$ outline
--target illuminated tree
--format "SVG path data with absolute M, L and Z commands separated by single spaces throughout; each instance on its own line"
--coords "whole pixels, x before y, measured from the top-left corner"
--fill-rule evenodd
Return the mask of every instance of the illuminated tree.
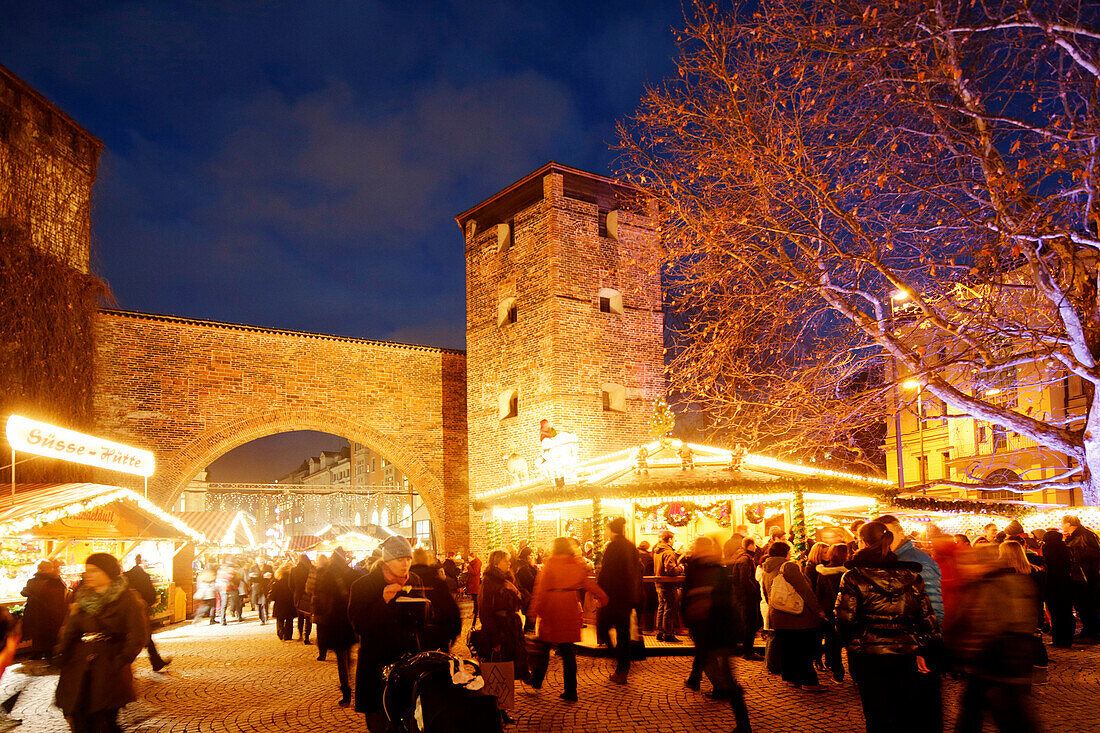
M 977 4 L 968 1 L 763 0 L 751 14 L 698 2 L 680 35 L 679 77 L 648 93 L 635 117 L 620 127 L 625 176 L 660 200 L 670 307 L 679 317 L 669 382 L 743 433 L 746 443 L 792 449 L 844 443 L 893 410 L 893 399 L 938 404 L 944 418 L 967 416 L 1001 427 L 1067 458 L 1062 473 L 999 486 L 1022 491 L 1058 479 L 1080 486 L 1087 504 L 1100 502 L 1100 406 L 1093 397 L 1100 380 L 1100 301 L 1097 294 L 1098 235 L 1100 43 L 1096 5 L 1008 0 Z M 1043 406 L 1037 395 L 1070 376 L 1084 383 L 1084 406 L 1076 413 Z M 919 391 L 895 390 L 898 380 L 919 383 Z
M 654 402 L 653 413 L 650 420 L 650 434 L 656 438 L 661 438 L 669 434 L 675 428 L 675 416 L 669 407 L 665 399 L 661 397 Z

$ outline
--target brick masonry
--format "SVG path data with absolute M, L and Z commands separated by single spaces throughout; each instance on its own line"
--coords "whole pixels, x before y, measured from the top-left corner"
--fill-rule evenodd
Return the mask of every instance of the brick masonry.
M 468 409 L 471 495 L 506 485 L 505 459 L 512 453 L 524 458 L 533 473 L 541 452 L 538 435 L 540 419 L 550 419 L 556 428 L 579 435 L 582 460 L 646 441 L 652 401 L 664 393 L 662 292 L 655 257 L 659 240 L 654 203 L 639 198 L 637 192 L 598 176 L 551 164 L 456 219 L 466 234 Z M 603 384 L 623 385 L 627 396 L 625 412 L 604 411 L 600 392 Z M 602 287 L 623 293 L 624 314 L 600 312 L 598 295 Z M 516 388 L 519 405 L 517 417 L 500 419 L 499 394 Z M 498 304 L 506 298 L 516 298 L 517 322 L 497 326 Z M 618 212 L 618 237 L 601 235 L 601 221 L 611 209 Z M 498 247 L 498 224 L 513 222 L 513 243 L 509 248 Z M 480 511 L 471 517 L 474 538 L 483 536 Z
M 457 351 L 274 330 L 117 311 L 102 311 L 98 317 L 95 403 L 98 432 L 105 437 L 154 451 L 158 469 L 150 485 L 150 497 L 168 506 L 197 472 L 230 449 L 259 437 L 292 430 L 317 430 L 339 435 L 372 448 L 395 463 L 422 495 L 444 549 L 467 546 L 469 506 L 466 459 L 465 354 Z M 118 483 L 120 473 L 102 477 Z

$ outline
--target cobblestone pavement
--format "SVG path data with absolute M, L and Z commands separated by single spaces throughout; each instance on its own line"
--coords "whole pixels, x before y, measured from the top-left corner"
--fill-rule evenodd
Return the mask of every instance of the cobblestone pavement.
M 165 674 L 153 673 L 143 652 L 135 664 L 139 700 L 123 710 L 122 722 L 128 730 L 193 733 L 223 731 L 366 731 L 362 716 L 336 705 L 338 686 L 334 661 L 316 662 L 316 647 L 276 640 L 274 627 L 249 620 L 242 624 L 178 626 L 155 635 L 160 652 L 174 658 Z M 727 704 L 710 701 L 682 685 L 691 664 L 687 657 L 654 658 L 636 665 L 625 688 L 608 682 L 611 660 L 579 657 L 579 703 L 561 702 L 560 662 L 553 658 L 547 680 L 539 693 L 517 684 L 514 733 L 561 731 L 591 732 L 644 730 L 650 733 L 730 730 L 734 723 Z M 765 671 L 761 662 L 737 662 L 737 675 L 748 690 L 748 705 L 756 733 L 862 732 L 863 722 L 856 691 L 849 679 L 818 694 L 793 690 Z M 1100 648 L 1051 652 L 1050 684 L 1035 688 L 1035 696 L 1044 728 L 1100 733 Z M 17 730 L 26 733 L 66 731 L 65 721 L 51 703 L 57 677 L 38 665 L 26 664 L 10 668 L 0 682 L 0 700 L 24 688 L 12 716 L 24 721 Z M 960 688 L 950 680 L 944 687 L 949 731 Z

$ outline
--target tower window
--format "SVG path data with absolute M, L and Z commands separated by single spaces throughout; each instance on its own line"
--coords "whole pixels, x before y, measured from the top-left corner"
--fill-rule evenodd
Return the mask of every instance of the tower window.
M 501 420 L 518 416 L 518 391 L 514 388 L 501 392 L 498 398 L 498 413 Z
M 619 291 L 609 288 L 600 288 L 598 295 L 600 312 L 623 314 L 624 312 L 622 296 Z
M 622 385 L 614 384 L 604 384 L 601 388 L 601 397 L 603 410 L 606 412 L 626 412 L 626 396 L 625 389 Z
M 608 233 L 607 220 L 608 210 L 600 209 L 598 212 L 598 235 L 601 237 L 607 237 Z
M 516 298 L 512 297 L 503 299 L 498 305 L 497 320 L 497 326 L 503 326 L 507 324 L 514 324 L 517 320 Z
M 497 225 L 497 251 L 500 253 L 506 253 L 515 245 L 515 220 L 512 219 L 505 223 L 501 223 Z

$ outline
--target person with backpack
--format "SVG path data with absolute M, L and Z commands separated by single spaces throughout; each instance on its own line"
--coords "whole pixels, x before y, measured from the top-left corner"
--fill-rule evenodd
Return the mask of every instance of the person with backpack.
M 813 662 L 819 632 L 826 616 L 813 590 L 797 563 L 790 561 L 790 545 L 782 541 L 775 541 L 769 549 L 767 558 L 762 565 L 761 589 L 767 602 L 770 625 L 776 636 L 781 660 L 781 675 L 783 680 L 796 688 L 814 692 L 825 690 L 819 682 Z
M 151 620 L 152 610 L 157 603 L 158 597 L 150 577 L 142 565 L 142 557 L 139 553 L 135 558 L 135 565 L 124 573 L 130 586 L 141 597 L 145 604 L 145 611 Z M 146 645 L 150 662 L 154 671 L 159 672 L 171 662 L 171 658 L 161 657 L 150 632 Z
M 868 733 L 923 733 L 927 719 L 942 715 L 942 710 L 932 711 L 932 715 L 918 715 L 920 708 L 935 704 L 919 695 L 918 675 L 931 673 L 922 654 L 936 645 L 941 635 L 933 608 L 924 588 L 920 563 L 899 560 L 891 549 L 894 537 L 886 525 L 873 521 L 860 527 L 859 552 L 845 565 L 848 569 L 842 576 L 835 609 L 837 629 L 847 646 L 850 671 L 858 686 Z

